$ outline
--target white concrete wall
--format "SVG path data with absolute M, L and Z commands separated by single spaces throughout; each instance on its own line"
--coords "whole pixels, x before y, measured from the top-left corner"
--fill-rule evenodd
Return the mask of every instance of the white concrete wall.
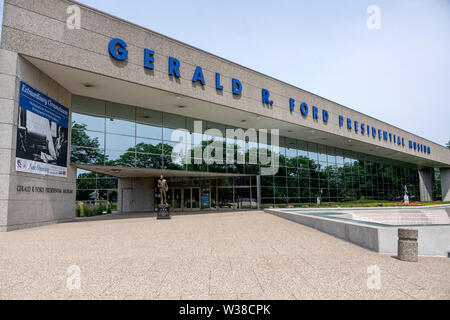
M 71 94 L 61 86 L 14 52 L 4 50 L 0 50 L 0 180 L 0 231 L 6 231 L 64 221 L 72 220 L 75 216 L 76 169 L 68 167 L 68 178 L 53 177 L 24 173 L 15 171 L 15 163 L 17 132 L 19 93 L 20 81 L 23 81 L 67 107 L 71 107 Z M 28 186 L 47 187 L 73 190 L 73 194 L 29 193 L 17 192 L 17 186 Z M 68 150 L 68 158 L 70 158 L 70 144 Z
M 420 197 L 420 201 L 424 202 L 428 202 L 433 201 L 433 179 L 434 171 L 431 169 L 421 169 L 423 170 L 419 170 L 419 183 Z
M 154 212 L 154 178 L 120 178 L 118 182 L 118 210 L 122 212 Z
M 394 226 L 390 227 L 372 226 L 352 221 L 335 220 L 330 218 L 324 217 L 314 216 L 284 209 L 272 209 L 264 211 L 269 213 L 294 222 L 311 227 L 318 230 L 373 251 L 385 254 L 397 254 L 398 250 L 398 231 L 399 227 Z M 413 226 L 407 227 L 419 230 L 418 245 L 418 252 L 420 256 L 429 256 L 446 257 L 450 252 L 450 226 L 431 226 Z M 316 212 L 320 210 L 312 210 L 312 212 Z
M 441 183 L 442 193 L 442 197 L 443 201 L 450 201 L 450 169 L 445 169 L 441 168 L 440 171 Z

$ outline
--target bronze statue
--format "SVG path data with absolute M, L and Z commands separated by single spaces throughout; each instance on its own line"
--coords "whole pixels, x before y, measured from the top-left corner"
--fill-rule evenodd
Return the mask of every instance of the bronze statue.
M 158 188 L 160 193 L 160 197 L 161 205 L 166 204 L 164 205 L 168 205 L 167 200 L 167 193 L 169 188 L 168 185 L 167 181 L 165 180 L 163 175 L 161 175 L 159 180 L 158 181 Z

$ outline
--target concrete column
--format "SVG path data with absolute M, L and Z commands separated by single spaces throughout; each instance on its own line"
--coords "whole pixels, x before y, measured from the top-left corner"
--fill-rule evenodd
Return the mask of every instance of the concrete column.
M 20 90 L 20 82 L 23 81 L 35 89 L 59 102 L 67 108 L 71 109 L 71 93 L 23 58 L 14 52 L 0 49 L 0 182 L 0 231 L 9 231 L 61 222 L 75 220 L 76 169 L 68 164 L 68 172 L 67 177 L 54 177 L 16 171 L 16 152 L 18 117 Z M 23 191 L 24 187 L 29 190 L 33 188 L 52 188 L 70 191 L 66 193 L 58 193 Z M 68 159 L 70 159 L 70 133 L 69 129 Z
M 118 181 L 118 210 L 122 212 L 154 212 L 154 178 L 120 178 Z
M 426 202 L 433 201 L 433 192 L 432 194 L 433 186 L 433 169 L 429 168 L 425 168 L 427 169 L 423 169 L 419 170 L 419 181 L 420 197 L 420 201 L 422 202 Z
M 445 168 L 441 168 L 440 171 L 441 184 L 442 192 L 442 197 L 443 201 L 450 201 L 450 168 L 444 169 Z
M 16 74 L 18 55 L 12 52 L 4 50 L 0 50 L 0 106 L 1 110 L 0 117 L 0 130 L 2 138 L 0 142 L 0 157 L 1 161 L 0 172 L 0 231 L 8 231 L 8 213 L 10 186 L 10 175 L 14 165 L 15 147 L 12 141 L 17 129 L 17 117 L 18 117 L 16 97 L 16 85 L 17 83 Z
M 261 208 L 261 177 L 259 174 L 257 177 L 257 209 L 260 210 Z

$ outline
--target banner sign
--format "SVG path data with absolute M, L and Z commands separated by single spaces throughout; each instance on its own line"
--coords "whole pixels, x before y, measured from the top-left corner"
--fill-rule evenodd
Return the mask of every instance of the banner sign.
M 19 113 L 16 152 L 16 171 L 26 172 L 45 175 L 67 177 L 68 136 L 69 114 L 69 110 L 54 100 L 29 86 L 23 82 L 20 83 Z

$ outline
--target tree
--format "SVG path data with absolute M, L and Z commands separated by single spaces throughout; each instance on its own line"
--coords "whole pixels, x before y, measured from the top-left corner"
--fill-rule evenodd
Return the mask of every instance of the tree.
M 449 141 L 446 145 L 447 148 L 450 149 L 450 139 Z
M 100 144 L 99 143 L 98 138 L 90 138 L 86 132 L 86 125 L 73 122 L 72 129 L 72 145 L 73 146 L 71 153 L 71 162 L 79 164 L 96 164 L 103 165 L 104 161 L 104 157 L 103 153 L 99 151 Z

